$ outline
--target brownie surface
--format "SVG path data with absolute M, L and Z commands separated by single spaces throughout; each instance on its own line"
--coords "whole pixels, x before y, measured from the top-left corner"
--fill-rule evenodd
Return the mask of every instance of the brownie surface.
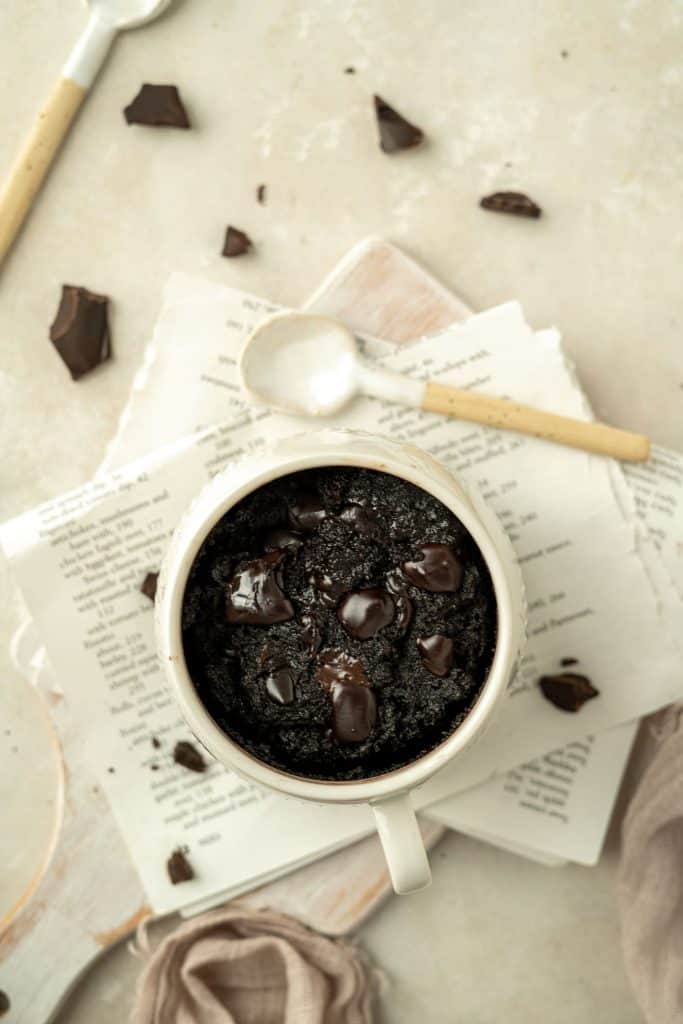
M 254 492 L 229 511 L 210 532 L 191 569 L 183 602 L 183 643 L 188 668 L 202 701 L 218 725 L 240 745 L 262 761 L 293 774 L 319 779 L 347 780 L 371 777 L 410 763 L 446 738 L 466 716 L 485 681 L 496 644 L 496 603 L 490 576 L 478 547 L 464 526 L 442 503 L 410 483 L 382 472 L 346 467 L 331 467 L 284 476 Z

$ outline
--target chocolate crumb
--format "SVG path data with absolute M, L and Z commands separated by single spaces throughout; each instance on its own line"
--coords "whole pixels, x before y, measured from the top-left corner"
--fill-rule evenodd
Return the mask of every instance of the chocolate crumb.
M 0 990 L 0 1016 L 4 1016 L 9 1010 L 11 1006 L 10 1000 L 7 994 L 4 990 Z
M 166 865 L 169 878 L 172 884 L 174 885 L 189 881 L 195 878 L 195 874 L 194 869 L 181 849 L 176 849 L 169 858 Z
M 90 291 L 83 287 L 63 284 L 59 308 L 49 331 L 49 337 L 75 382 L 111 357 L 111 340 L 108 319 L 108 297 Z
M 150 767 L 152 771 L 156 771 L 159 770 L 159 765 L 156 763 L 152 763 L 150 766 Z
M 380 146 L 383 152 L 388 154 L 417 146 L 423 141 L 424 135 L 421 129 L 407 120 L 379 96 L 375 94 L 374 103 L 380 138 Z
M 161 742 L 156 736 L 152 736 L 151 739 L 152 746 L 156 749 L 159 749 L 161 746 Z
M 265 205 L 266 197 L 266 192 L 267 188 L 266 184 L 259 184 L 256 191 L 256 196 L 257 200 L 260 204 Z
M 496 212 L 500 212 L 528 218 L 537 219 L 541 217 L 542 209 L 531 199 L 523 193 L 501 191 L 482 198 L 479 205 L 484 209 Z
M 569 53 L 566 49 L 562 49 L 560 54 L 563 59 L 564 59 L 568 58 L 569 54 Z
M 159 572 L 148 572 L 145 577 L 140 587 L 140 591 L 153 602 L 156 596 Z
M 599 692 L 586 676 L 574 673 L 561 673 L 556 675 L 541 677 L 539 681 L 540 688 L 545 698 L 559 709 L 570 712 L 578 712 L 586 702 L 598 696 Z
M 176 763 L 190 771 L 201 773 L 206 771 L 207 765 L 200 751 L 190 741 L 178 741 L 174 748 L 173 755 L 173 759 Z
M 108 773 L 113 774 L 115 773 L 115 768 L 113 767 L 108 767 L 108 770 L 107 768 Z
M 247 234 L 239 229 L 232 226 L 227 226 L 222 255 L 228 258 L 233 258 L 241 256 L 245 254 L 252 248 L 252 244 L 251 240 Z
M 139 124 L 149 126 L 171 127 L 181 129 L 190 129 L 190 123 L 177 87 L 173 85 L 156 85 L 147 83 L 142 85 L 138 93 L 129 105 L 124 108 L 124 116 L 128 124 Z
M 578 664 L 578 659 L 571 657 L 562 657 L 559 662 L 561 667 L 569 667 L 574 666 Z
M 344 70 L 344 73 L 348 75 L 353 75 L 357 72 L 356 71 L 355 67 L 351 66 L 347 66 Z

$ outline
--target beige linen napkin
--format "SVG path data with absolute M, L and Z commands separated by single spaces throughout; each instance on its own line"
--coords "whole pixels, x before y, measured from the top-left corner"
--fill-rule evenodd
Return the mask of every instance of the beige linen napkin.
M 161 943 L 147 964 L 140 979 L 132 1024 L 370 1024 L 370 993 L 366 969 L 352 947 L 317 934 L 290 917 L 266 911 L 252 911 L 234 904 L 185 922 Z
M 619 892 L 625 962 L 632 985 L 648 1024 L 672 1024 L 683 1021 L 683 728 L 681 722 L 683 705 L 677 704 L 656 715 L 652 724 L 658 741 L 626 814 L 623 824 Z

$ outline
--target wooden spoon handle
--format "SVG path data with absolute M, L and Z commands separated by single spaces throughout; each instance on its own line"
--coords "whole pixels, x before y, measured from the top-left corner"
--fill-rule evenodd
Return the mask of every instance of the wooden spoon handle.
M 648 460 L 650 445 L 647 437 L 614 428 L 602 423 L 586 422 L 542 411 L 509 400 L 494 398 L 432 382 L 427 382 L 422 405 L 423 409 L 502 429 L 515 431 L 587 451 L 610 456 L 620 460 L 638 462 Z
M 28 213 L 51 164 L 86 94 L 86 90 L 70 78 L 61 77 L 55 86 L 46 104 L 38 116 L 30 134 L 18 156 L 0 195 L 0 264 L 4 258 Z

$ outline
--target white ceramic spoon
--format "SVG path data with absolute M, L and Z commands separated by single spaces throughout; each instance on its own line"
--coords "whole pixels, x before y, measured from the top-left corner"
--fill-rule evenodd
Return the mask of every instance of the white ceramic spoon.
M 580 421 L 531 408 L 512 401 L 487 396 L 443 385 L 435 381 L 422 382 L 372 366 L 361 358 L 354 335 L 340 322 L 323 316 L 295 313 L 283 313 L 267 318 L 251 334 L 244 345 L 239 362 L 242 384 L 250 396 L 284 412 L 319 417 L 334 415 L 356 395 L 363 394 L 503 429 L 516 431 L 573 447 L 629 461 L 645 461 L 649 454 L 648 438 L 598 423 Z
M 171 0 L 89 0 L 90 15 L 85 28 L 67 61 L 59 79 L 17 158 L 0 195 L 0 264 L 15 239 L 52 162 L 104 60 L 119 31 L 140 26 L 155 18 L 170 5 Z

